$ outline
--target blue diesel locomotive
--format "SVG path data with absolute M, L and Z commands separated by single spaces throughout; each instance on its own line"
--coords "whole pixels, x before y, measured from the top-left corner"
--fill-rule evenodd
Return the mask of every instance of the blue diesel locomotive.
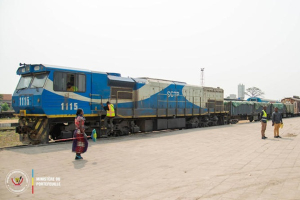
M 40 64 L 20 64 L 16 74 L 21 76 L 12 98 L 12 105 L 19 118 L 19 125 L 16 130 L 20 135 L 20 141 L 27 143 L 46 143 L 50 140 L 54 140 L 64 138 L 70 138 L 74 129 L 74 119 L 77 108 L 83 108 L 86 119 L 86 132 L 91 133 L 92 129 L 98 130 L 98 136 L 108 136 L 112 130 L 114 135 L 124 135 L 141 131 L 149 131 L 166 129 L 185 128 L 191 128 L 214 125 L 221 125 L 226 123 L 226 111 L 224 111 L 223 96 L 223 89 L 219 88 L 192 86 L 182 82 L 148 78 L 127 78 L 123 77 L 118 73 L 102 72 Z M 108 101 L 114 104 L 116 115 L 113 122 L 113 127 L 105 127 L 103 120 L 106 114 L 101 105 L 104 104 Z

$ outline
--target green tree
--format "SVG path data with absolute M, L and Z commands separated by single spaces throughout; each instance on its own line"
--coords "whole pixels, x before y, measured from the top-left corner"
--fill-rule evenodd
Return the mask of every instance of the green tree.
M 3 98 L 3 95 L 1 93 L 0 95 L 0 100 L 4 99 Z
M 262 97 L 265 93 L 260 89 L 256 87 L 252 87 L 247 89 L 246 90 L 245 95 L 249 96 L 250 97 Z
M 7 103 L 3 103 L 1 106 L 3 111 L 5 111 L 9 110 L 9 107 Z

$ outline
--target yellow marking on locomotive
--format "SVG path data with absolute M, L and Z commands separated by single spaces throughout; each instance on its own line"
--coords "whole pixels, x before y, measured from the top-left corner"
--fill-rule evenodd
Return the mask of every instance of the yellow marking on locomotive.
M 77 115 L 73 114 L 69 114 L 71 115 L 47 115 L 48 118 L 63 118 L 70 117 L 74 117 Z M 85 117 L 96 117 L 100 115 L 97 114 L 84 114 Z
M 156 115 L 142 115 L 144 116 L 139 116 L 142 117 L 156 117 Z
M 140 115 L 142 116 L 137 116 L 141 118 L 150 117 L 158 117 L 155 115 Z M 118 117 L 125 118 L 134 118 L 131 116 L 126 116 L 117 114 Z M 133 117 L 136 118 L 138 117 Z M 164 116 L 165 116 L 165 115 L 164 114 Z
M 44 125 L 43 127 L 44 122 L 43 118 L 42 120 L 43 124 L 42 125 L 38 131 L 39 136 L 41 133 L 42 135 L 42 133 L 44 129 Z
M 117 114 L 118 117 L 125 118 L 137 118 L 137 117 L 141 118 L 152 117 L 156 117 L 156 115 L 141 115 L 136 117 L 130 116 L 125 116 Z
M 45 128 L 47 128 L 47 126 L 48 120 L 46 119 L 42 119 L 42 125 L 39 131 L 38 130 L 38 134 L 42 134 Z
M 26 117 L 42 117 L 46 116 L 46 114 L 26 114 Z M 24 115 L 16 114 L 15 115 L 15 116 L 20 117 L 22 117 Z
M 39 114 L 25 114 L 27 118 L 28 117 L 45 117 L 45 116 L 49 118 L 61 118 L 74 117 L 77 115 L 73 114 L 53 115 Z M 99 114 L 85 114 L 85 117 L 95 117 L 99 116 Z M 158 116 L 156 115 L 141 115 L 143 116 L 138 116 L 143 118 L 148 117 L 156 117 Z M 118 114 L 116 115 L 123 118 L 134 118 L 131 116 L 125 116 Z M 175 116 L 191 116 L 194 114 L 178 114 Z M 222 111 L 220 112 L 209 112 L 212 113 L 230 113 L 227 111 Z M 22 117 L 24 116 L 24 112 L 21 116 L 21 114 L 13 114 L 18 117 Z M 207 112 L 199 114 L 199 113 L 193 115 L 205 115 L 209 113 Z M 165 115 L 160 115 L 158 117 L 168 117 Z M 26 113 L 26 109 L 25 112 Z M 171 115 L 170 116 L 171 118 Z
M 20 110 L 20 116 L 26 116 L 26 110 Z
M 123 118 L 132 118 L 132 116 L 126 116 L 120 115 L 116 113 L 116 116 Z
M 209 112 L 212 113 L 216 114 L 221 113 L 228 113 L 228 111 L 220 111 L 218 112 Z
M 39 129 L 38 128 L 40 125 L 43 119 L 39 119 L 39 120 L 36 125 L 35 128 L 35 129 Z

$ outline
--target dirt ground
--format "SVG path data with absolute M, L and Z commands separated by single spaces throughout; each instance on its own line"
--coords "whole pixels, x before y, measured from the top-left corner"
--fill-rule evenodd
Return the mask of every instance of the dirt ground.
M 0 123 L 17 123 L 18 121 L 18 119 L 16 118 L 1 118 L 0 121 Z
M 15 133 L 15 130 L 11 130 L 13 131 L 0 131 L 0 148 L 7 147 L 22 145 L 22 144 L 19 140 L 19 134 Z
M 21 145 L 23 144 L 20 142 L 19 141 L 19 134 L 15 133 L 15 130 L 9 130 L 1 131 L 0 129 L 0 148 L 7 147 L 9 147 Z M 18 119 L 16 118 L 1 118 L 0 120 L 0 124 L 13 123 L 17 123 L 18 121 Z
M 57 187 L 50 187 L 35 185 L 33 195 L 31 185 L 31 178 L 29 178 L 29 187 L 20 195 L 12 193 L 4 186 L 0 187 L 1 200 L 22 199 L 67 199 L 80 200 L 85 199 L 94 200 L 104 199 L 117 200 L 123 199 L 138 200 L 197 200 L 236 200 L 300 200 L 300 117 L 283 119 L 285 128 L 279 130 L 282 138 L 274 138 L 273 127 L 268 123 L 266 133 L 267 139 L 262 139 L 260 134 L 261 124 L 258 122 L 171 131 L 134 134 L 129 136 L 112 138 L 100 138 L 95 142 L 89 141 L 88 151 L 83 154 L 84 160 L 75 160 L 75 155 L 72 151 L 72 142 L 64 142 L 46 145 L 34 145 L 22 148 L 5 148 L 0 151 L 1 160 L 0 165 L 0 180 L 4 180 L 9 172 L 18 168 L 30 176 L 34 169 L 34 177 L 33 182 L 37 184 L 37 177 L 58 177 L 61 185 Z

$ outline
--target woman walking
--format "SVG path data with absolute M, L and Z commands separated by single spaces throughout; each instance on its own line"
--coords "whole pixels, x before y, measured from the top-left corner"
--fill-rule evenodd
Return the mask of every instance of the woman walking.
M 84 113 L 82 109 L 78 109 L 76 113 L 75 122 L 75 129 L 73 138 L 74 137 L 75 138 L 73 141 L 72 151 L 76 153 L 75 160 L 84 159 L 81 157 L 81 153 L 83 153 L 87 151 L 88 146 L 87 137 L 85 133 L 84 124 L 84 120 L 85 120 L 83 116 Z

